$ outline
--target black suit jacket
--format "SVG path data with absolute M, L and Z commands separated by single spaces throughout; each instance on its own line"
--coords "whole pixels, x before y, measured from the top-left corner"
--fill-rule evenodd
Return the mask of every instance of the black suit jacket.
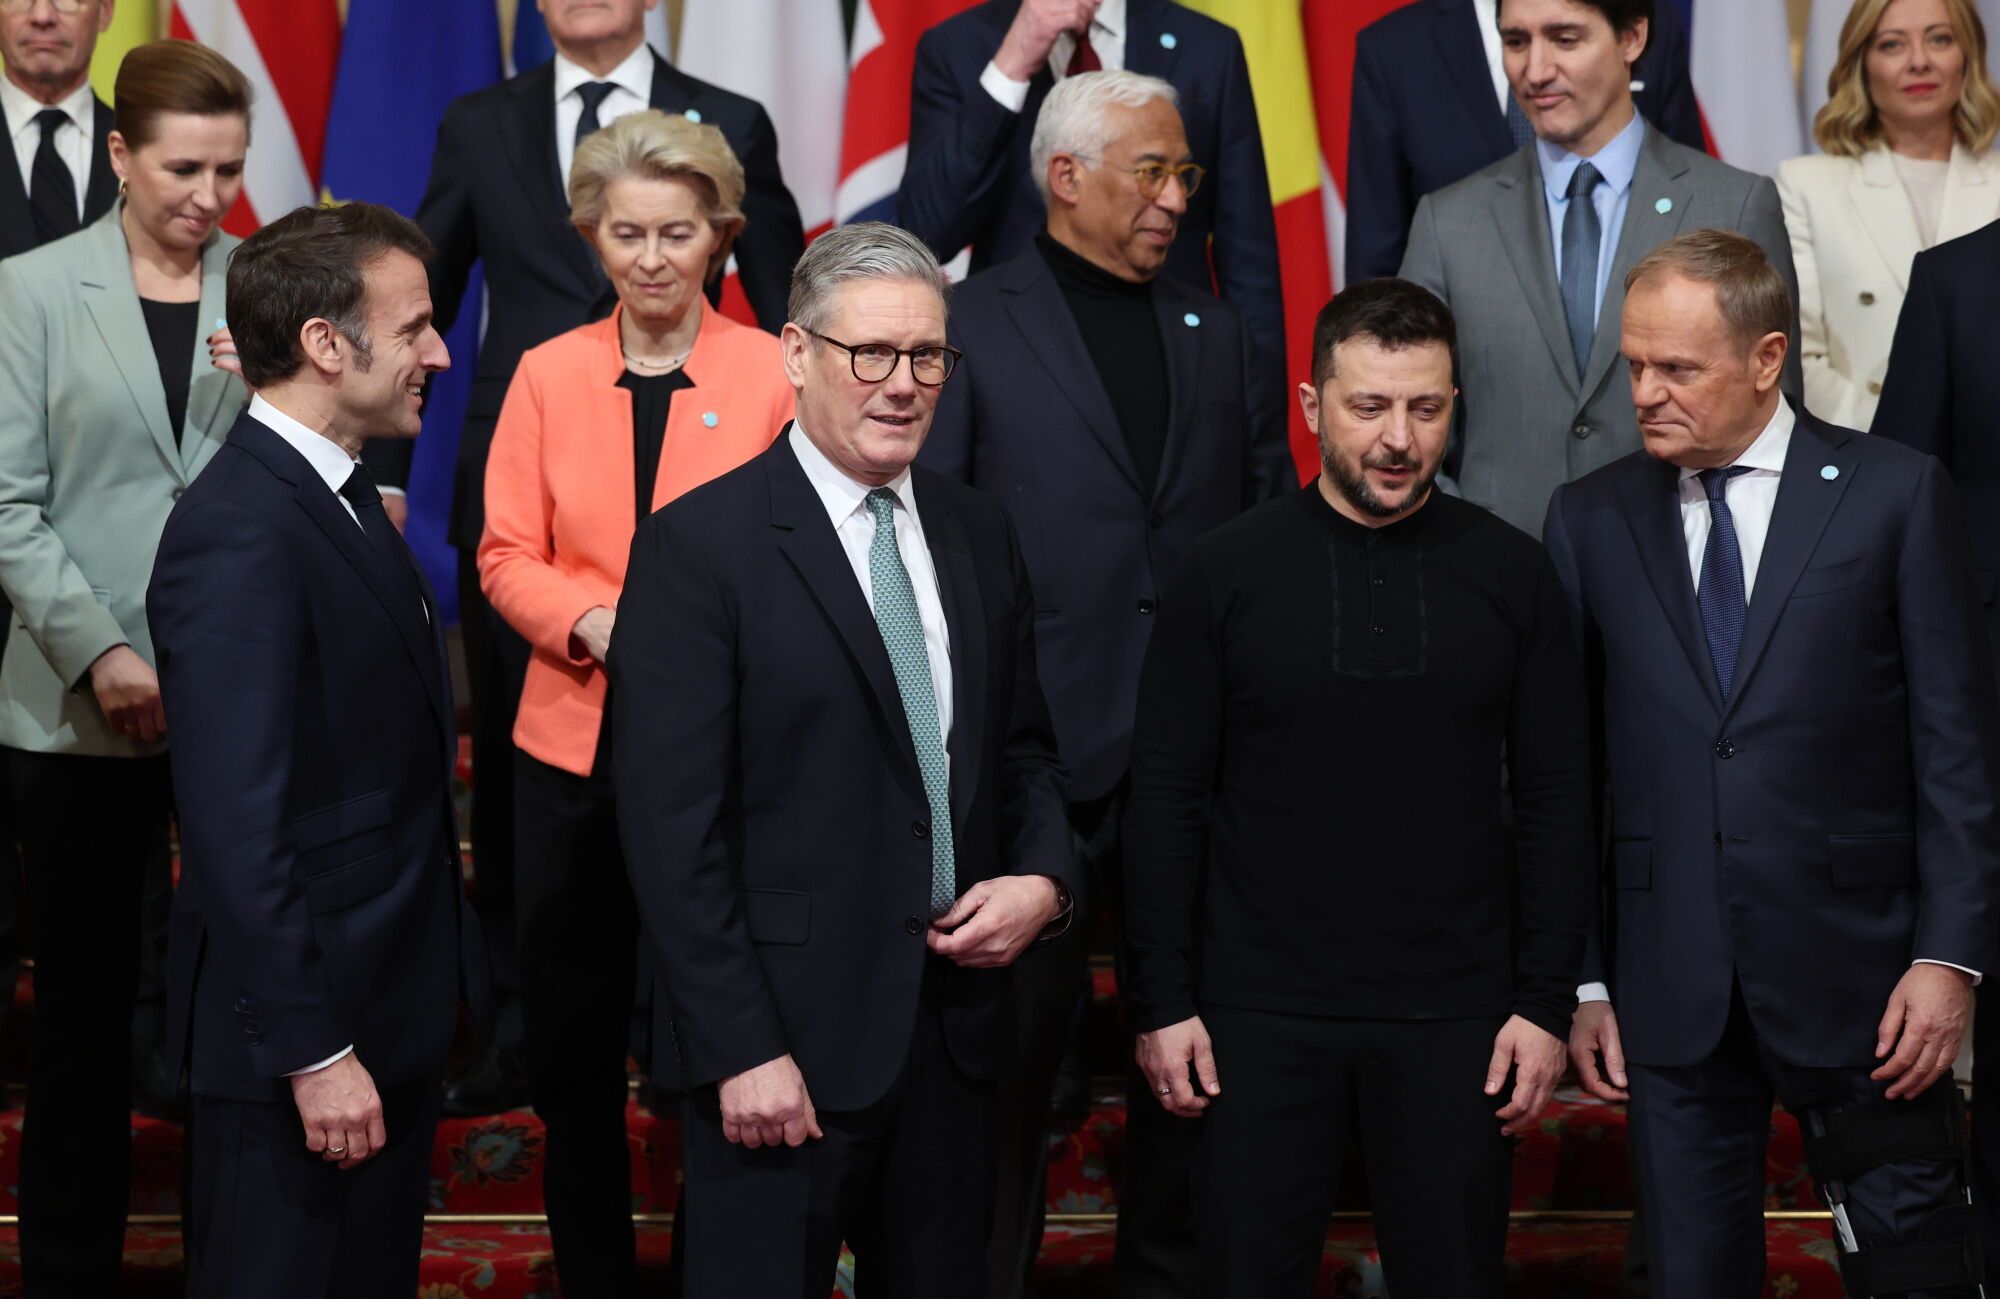
M 0 167 L 0 259 L 31 251 L 39 245 L 26 188 L 10 152 Z M 116 200 L 119 182 L 110 165 L 107 140 L 112 128 L 112 110 L 100 100 L 95 100 L 93 136 L 90 171 L 84 189 L 83 226 L 87 227 L 104 215 Z
M 1472 0 L 1417 0 L 1364 27 L 1356 39 L 1348 161 L 1344 284 L 1398 274 L 1418 201 L 1516 151 L 1491 76 Z M 1705 151 L 1704 135 L 1689 71 L 1686 38 L 1673 4 L 1657 5 L 1649 42 L 1632 73 L 1645 87 L 1634 95 L 1640 113 L 1675 141 Z
M 2000 607 L 1993 598 L 2000 579 L 2000 442 L 1991 412 L 2000 411 L 2000 371 L 1993 358 L 1993 304 L 2000 295 L 2000 221 L 1918 254 L 1913 265 L 1872 432 L 1936 456 L 1950 473 L 1964 506 L 1977 589 L 1986 611 L 1989 639 L 1996 651 L 1995 670 L 2000 674 Z
M 1731 698 L 1721 700 L 1701 623 L 1678 502 L 1678 469 L 1637 452 L 1555 492 L 1544 539 L 1572 600 L 1599 711 L 1611 792 L 1610 945 L 1587 960 L 1584 981 L 1609 979 L 1628 1059 L 1650 1066 L 1685 1066 L 1706 1057 L 1720 1039 L 1737 979 L 1758 1034 L 1788 1065 L 1872 1068 L 1878 1021 L 1899 978 L 1920 957 L 1994 974 L 2000 914 L 2000 835 L 1995 803 L 2000 761 L 1995 691 L 1956 498 L 1935 459 L 1800 414 L 1749 604 Z
M 1192 199 L 1166 263 L 1165 273 L 1203 291 L 1216 290 L 1240 312 L 1248 326 L 1259 368 L 1250 396 L 1260 420 L 1285 420 L 1284 319 L 1272 202 L 1255 106 L 1242 44 L 1233 28 L 1167 0 L 1129 0 L 1125 44 L 1126 70 L 1162 78 L 1174 84 L 1193 159 L 1208 169 L 1208 179 Z M 991 0 L 933 26 L 919 40 L 915 66 L 907 163 L 897 200 L 896 219 L 948 260 L 970 244 L 975 273 L 1026 252 L 1046 224 L 1047 214 L 1028 160 L 1034 122 L 1055 78 L 1044 68 L 1033 76 L 1023 112 L 1008 112 L 979 85 L 980 74 L 996 52 L 1019 6 L 1019 0 Z
M 948 328 L 967 358 L 945 386 L 919 462 L 999 497 L 1017 527 L 1035 595 L 1039 668 L 1076 800 L 1094 799 L 1116 785 L 1127 769 L 1139 675 L 1160 594 L 1188 564 L 1196 538 L 1250 506 L 1297 487 L 1283 423 L 1254 426 L 1248 416 L 1247 341 L 1236 312 L 1217 299 L 1164 277 L 1154 283 L 1155 314 L 1166 350 L 1171 409 L 1158 482 L 1141 483 L 1104 387 L 1046 259 L 1033 248 L 1019 258 L 969 279 L 954 296 Z
M 418 574 L 430 620 L 409 586 L 374 547 L 308 462 L 247 412 L 168 518 L 147 599 L 169 727 L 184 866 L 174 901 L 168 960 L 168 1064 L 177 1073 L 185 1058 L 194 1092 L 254 1101 L 288 1098 L 285 1074 L 313 1065 L 351 1044 L 379 1086 L 442 1075 L 462 998 L 483 1014 L 486 969 L 478 922 L 464 899 L 449 783 L 456 749 L 448 669 L 433 596 Z
M 415 218 L 438 250 L 428 269 L 438 329 L 443 333 L 454 322 L 474 263 L 484 264 L 488 317 L 459 446 L 448 538 L 463 550 L 477 547 L 484 524 L 483 478 L 494 425 L 520 356 L 528 349 L 611 311 L 616 300 L 595 253 L 574 229 L 556 152 L 553 62 L 454 101 L 440 126 L 430 181 Z M 688 76 L 655 54 L 651 105 L 670 113 L 692 113 L 720 129 L 746 170 L 745 226 L 735 250 L 743 289 L 763 328 L 776 332 L 786 319 L 791 270 L 805 246 L 800 215 L 780 173 L 776 132 L 759 103 Z M 380 482 L 407 484 L 410 442 L 382 439 L 369 445 L 368 460 Z
M 678 1088 L 709 1084 L 790 1052 L 820 1110 L 855 1111 L 882 1098 L 905 1065 L 926 966 L 933 827 L 917 760 L 888 656 L 865 595 L 787 436 L 760 457 L 669 504 L 638 527 L 609 661 L 619 822 L 626 856 L 662 987 L 654 1037 L 654 1077 Z M 914 470 L 914 499 L 943 593 L 952 660 L 951 801 L 959 889 L 1000 874 L 1045 874 L 1075 885 L 1059 763 L 1035 669 L 1032 592 L 1012 528 L 998 502 L 921 467 Z M 968 1076 L 991 1080 L 1008 1064 L 1013 1034 L 1007 972 L 946 966 L 936 974 L 948 1048 Z

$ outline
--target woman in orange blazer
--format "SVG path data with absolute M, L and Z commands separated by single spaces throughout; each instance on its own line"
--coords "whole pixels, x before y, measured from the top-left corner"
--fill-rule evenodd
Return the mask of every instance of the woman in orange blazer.
M 612 317 L 571 331 L 525 353 L 511 384 L 493 436 L 485 484 L 486 525 L 477 555 L 482 588 L 494 607 L 532 646 L 516 723 L 516 894 L 527 1070 L 535 1108 L 547 1126 L 545 1197 L 564 1292 L 576 1298 L 638 1293 L 625 1132 L 627 1029 L 632 1014 L 638 918 L 618 838 L 610 773 L 604 662 L 636 524 L 654 509 L 761 453 L 793 415 L 793 398 L 776 337 L 730 321 L 707 307 L 702 288 L 720 272 L 743 223 L 744 172 L 717 129 L 650 109 L 624 117 L 579 145 L 571 175 L 572 220 L 601 260 L 620 302 Z

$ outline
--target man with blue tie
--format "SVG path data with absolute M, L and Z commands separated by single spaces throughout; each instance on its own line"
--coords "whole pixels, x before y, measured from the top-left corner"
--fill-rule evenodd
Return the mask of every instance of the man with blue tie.
M 1966 1124 L 1950 1073 L 1981 973 L 1994 969 L 2000 913 L 2000 721 L 1957 497 L 1935 459 L 1819 421 L 1779 392 L 1795 309 L 1783 279 L 1753 241 L 1708 229 L 1664 243 L 1627 275 L 1621 338 L 1645 449 L 1554 492 L 1544 538 L 1574 607 L 1609 783 L 1607 919 L 1586 957 L 1570 1052 L 1586 1088 L 1603 1100 L 1629 1099 L 1652 1282 L 1659 1295 L 1752 1299 L 1764 1289 L 1763 1152 L 1774 1094 L 1801 1121 L 1809 1167 L 1832 1213 L 1848 1293 L 1933 1299 L 1975 1295 L 1983 1271 L 1966 1180 Z
M 1710 227 L 1739 230 L 1762 246 L 1789 286 L 1796 283 L 1780 203 L 1772 181 L 1727 166 L 1652 129 L 1635 109 L 1632 69 L 1650 40 L 1653 0 L 1499 0 L 1498 21 L 1507 79 L 1537 138 L 1498 163 L 1420 201 L 1400 274 L 1443 297 L 1461 326 L 1461 405 L 1456 436 L 1446 462 L 1449 487 L 1526 531 L 1539 527 L 1553 488 L 1638 449 L 1640 437 L 1617 348 L 1624 273 L 1654 247 L 1682 231 Z M 1786 390 L 1800 391 L 1795 346 L 1786 357 Z

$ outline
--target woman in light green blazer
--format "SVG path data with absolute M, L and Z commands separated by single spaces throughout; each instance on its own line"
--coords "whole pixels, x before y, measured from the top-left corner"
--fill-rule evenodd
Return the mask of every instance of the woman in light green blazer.
M 123 198 L 106 216 L 75 234 L 0 264 L 0 583 L 14 610 L 0 673 L 0 751 L 13 797 L 35 937 L 37 997 L 19 1194 L 22 1259 L 31 1293 L 115 1293 L 127 1200 L 129 1048 L 145 863 L 164 845 L 171 808 L 164 722 L 143 605 L 159 538 L 173 503 L 209 460 L 248 399 L 221 322 L 230 238 L 219 223 L 241 190 L 251 98 L 245 77 L 212 49 L 168 40 L 131 51 L 116 81 L 116 128 L 108 143 Z

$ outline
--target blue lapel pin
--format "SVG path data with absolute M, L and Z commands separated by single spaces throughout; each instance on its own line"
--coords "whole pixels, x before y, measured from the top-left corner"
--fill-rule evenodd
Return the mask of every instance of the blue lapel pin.
M 1663 215 L 1670 213 L 1673 207 L 1672 199 L 1663 197 L 1658 200 L 1655 205 L 1656 212 Z
M 1821 477 L 1825 480 L 1830 482 L 1837 479 L 1840 472 L 1837 466 L 1829 464 L 1823 467 L 1820 472 Z
M 709 411 L 702 414 L 702 422 L 705 427 L 712 429 L 718 426 L 719 420 L 717 413 L 713 411 Z
M 698 109 L 691 108 L 684 111 L 684 115 L 686 119 L 694 123 L 698 124 L 703 121 L 703 117 L 701 113 Z
M 1164 48 L 1170 50 L 1175 49 L 1177 45 L 1177 38 L 1172 32 L 1163 32 L 1159 38 L 1159 44 Z
M 1189 327 L 1197 327 L 1201 324 L 1200 316 L 1191 311 L 1184 314 L 1183 321 Z

